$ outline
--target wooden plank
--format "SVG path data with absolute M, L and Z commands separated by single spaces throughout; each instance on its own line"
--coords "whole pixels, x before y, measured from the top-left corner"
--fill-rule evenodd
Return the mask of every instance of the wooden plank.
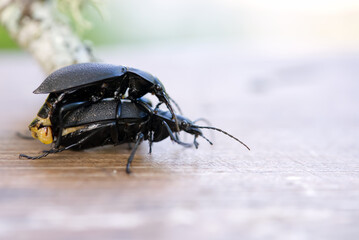
M 108 55 L 109 62 L 128 62 L 128 65 L 148 70 L 160 77 L 170 94 L 181 106 L 186 116 L 191 118 L 206 117 L 216 126 L 224 129 L 243 140 L 252 148 L 251 153 L 234 141 L 216 132 L 206 132 L 206 136 L 214 141 L 214 147 L 201 140 L 199 149 L 184 149 L 167 140 L 154 145 L 153 153 L 149 156 L 147 143 L 142 145 L 132 165 L 133 175 L 124 174 L 124 166 L 130 152 L 126 146 L 98 148 L 80 152 L 68 151 L 35 161 L 18 159 L 18 153 L 36 154 L 47 147 L 38 142 L 16 138 L 16 131 L 24 132 L 44 100 L 45 96 L 34 96 L 30 93 L 44 78 L 32 60 L 19 54 L 0 57 L 0 64 L 7 67 L 1 70 L 0 93 L 2 115 L 0 122 L 0 239 L 62 239 L 66 238 L 109 239 L 181 239 L 185 238 L 218 239 L 359 239 L 359 201 L 359 140 L 358 81 L 358 56 L 281 61 L 277 59 L 245 58 L 238 52 L 229 49 L 218 55 L 207 48 L 197 52 L 182 51 L 133 53 L 113 59 Z M 165 60 L 170 57 L 177 60 L 171 62 Z

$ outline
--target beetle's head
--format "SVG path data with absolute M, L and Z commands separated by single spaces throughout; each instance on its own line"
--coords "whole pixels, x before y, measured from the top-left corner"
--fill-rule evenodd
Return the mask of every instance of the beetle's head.
M 198 135 L 202 136 L 203 135 L 201 130 L 190 120 L 189 119 L 179 115 L 177 115 L 178 123 L 179 123 L 179 127 L 181 131 L 184 131 L 192 135 L 198 136 Z
M 52 132 L 51 123 L 50 119 L 48 118 L 45 119 L 38 116 L 30 123 L 29 128 L 31 132 L 32 137 L 39 140 L 40 141 L 45 144 L 49 144 L 53 142 L 53 136 Z
M 164 86 L 160 80 L 156 77 L 154 77 L 153 80 L 152 93 L 156 95 L 159 99 L 161 101 L 166 103 L 166 100 L 168 103 L 169 98 Z
M 194 135 L 194 144 L 196 148 L 198 147 L 198 143 L 196 140 L 197 137 L 201 137 L 205 139 L 208 143 L 213 144 L 209 139 L 204 136 L 201 130 L 202 129 L 208 129 L 218 131 L 230 137 L 243 145 L 249 150 L 250 150 L 248 146 L 237 138 L 225 131 L 221 129 L 215 127 L 207 126 L 200 126 L 195 124 L 196 122 L 200 120 L 208 122 L 202 118 L 195 121 L 192 121 L 180 115 L 176 115 L 176 119 L 178 120 L 178 124 L 179 130 L 177 130 L 176 126 L 176 122 L 172 119 L 171 118 L 171 113 L 168 111 L 161 111 L 161 110 L 157 112 L 155 116 L 160 117 L 160 121 L 165 121 L 166 123 L 170 128 L 173 132 L 184 131 L 192 135 Z M 182 145 L 189 146 L 191 145 L 186 143 L 180 142 L 177 142 L 181 144 Z
M 198 147 L 198 143 L 196 142 L 196 138 L 199 136 L 203 138 L 212 145 L 213 143 L 203 135 L 201 129 L 208 129 L 218 131 L 230 137 L 240 143 L 244 146 L 249 150 L 251 149 L 244 143 L 237 138 L 225 131 L 221 129 L 215 127 L 207 126 L 200 126 L 195 124 L 198 120 L 203 120 L 208 121 L 204 119 L 199 119 L 193 122 L 186 118 L 181 116 L 177 115 L 178 120 L 180 129 L 195 136 L 195 140 L 194 141 L 196 149 Z
M 166 121 L 167 125 L 171 128 L 172 131 L 177 132 L 184 131 L 192 135 L 198 136 L 199 135 L 203 135 L 201 130 L 196 126 L 194 124 L 191 120 L 187 118 L 180 115 L 176 115 L 176 116 L 178 123 L 178 131 L 176 127 L 176 123 L 172 118 L 172 116 L 170 112 L 168 111 L 163 111 L 159 110 L 158 113 L 158 115 L 160 115 L 162 120 Z

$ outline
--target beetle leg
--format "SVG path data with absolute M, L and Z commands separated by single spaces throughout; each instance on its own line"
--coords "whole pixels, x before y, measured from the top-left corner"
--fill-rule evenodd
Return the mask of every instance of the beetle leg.
M 99 95 L 93 95 L 90 97 L 90 101 L 94 103 L 95 103 L 101 100 L 102 98 L 101 94 Z
M 34 138 L 30 136 L 26 135 L 28 134 L 19 133 L 21 132 L 16 132 L 16 136 L 23 139 L 28 140 L 34 140 Z
M 149 140 L 148 138 L 149 142 L 149 154 L 153 153 L 152 152 L 153 137 L 153 131 L 149 131 Z
M 67 93 L 68 92 L 65 92 L 60 94 L 52 105 L 50 114 L 48 115 L 52 115 L 52 112 L 55 108 L 56 110 L 56 105 L 63 100 Z
M 100 88 L 100 90 L 98 94 L 91 95 L 89 99 L 91 102 L 95 103 L 103 99 L 107 88 L 108 88 L 108 84 L 107 83 L 103 83 Z
M 81 139 L 77 142 L 71 145 L 61 148 L 57 148 L 56 146 L 53 148 L 49 150 L 44 150 L 42 155 L 34 156 L 34 157 L 23 154 L 20 154 L 19 157 L 20 158 L 24 157 L 28 159 L 34 160 L 39 159 L 45 157 L 50 154 L 53 154 L 61 152 L 65 150 L 67 150 L 79 145 L 80 145 L 98 132 L 99 131 L 94 131 L 87 136 Z M 99 128 L 98 130 L 100 130 Z
M 207 138 L 202 134 L 200 135 L 199 136 L 200 136 L 206 140 L 210 145 L 213 145 L 213 143 Z M 199 135 L 195 136 L 197 137 Z
M 154 110 L 155 114 L 157 112 L 161 104 L 163 104 L 163 102 L 159 102 L 156 106 Z
M 143 133 L 139 133 L 137 137 L 136 143 L 133 149 L 129 158 L 128 159 L 126 166 L 126 173 L 130 174 L 131 173 L 130 168 L 130 166 L 134 157 L 135 154 L 138 147 L 142 141 L 144 137 Z
M 51 153 L 52 153 L 53 150 L 55 150 L 55 148 L 52 149 L 47 151 L 45 151 L 47 150 L 43 151 L 43 154 L 36 156 L 34 156 L 34 157 L 23 154 L 19 154 L 19 157 L 20 159 L 24 157 L 25 158 L 33 160 L 39 159 L 45 157 Z
M 124 94 L 124 93 L 121 92 L 122 86 L 121 86 L 117 88 L 114 93 L 114 98 L 115 100 L 119 100 L 122 99 L 122 98 Z
M 58 149 L 57 148 L 53 148 L 49 150 L 45 150 L 41 152 L 43 152 L 43 154 L 36 156 L 34 156 L 34 157 L 23 154 L 20 154 L 19 157 L 20 158 L 24 157 L 28 159 L 34 160 L 39 159 L 45 157 L 50 154 L 54 154 L 60 152 L 61 152 L 70 148 L 74 146 L 73 145 L 75 145 L 74 143 L 72 146 L 71 144 L 70 146 Z
M 145 102 L 137 100 L 134 100 L 135 103 L 138 104 L 144 108 L 147 112 L 148 113 L 151 115 L 155 114 L 154 113 L 154 112 L 151 107 L 152 106 L 150 106 Z
M 168 132 L 171 139 L 173 141 L 185 147 L 192 147 L 192 144 L 186 143 L 183 142 L 176 138 L 168 125 L 165 121 L 162 121 L 162 123 L 165 127 Z
M 174 134 L 177 140 L 179 140 L 179 137 L 177 132 L 174 133 Z
M 197 134 L 194 138 L 194 141 L 193 142 L 196 149 L 198 149 L 199 144 L 196 139 L 197 138 Z
M 163 98 L 163 102 L 164 102 L 171 113 L 172 116 L 172 120 L 174 120 L 176 127 L 177 132 L 181 131 L 180 130 L 180 129 L 178 125 L 178 121 L 177 116 L 176 116 L 172 107 L 167 97 L 165 95 Z

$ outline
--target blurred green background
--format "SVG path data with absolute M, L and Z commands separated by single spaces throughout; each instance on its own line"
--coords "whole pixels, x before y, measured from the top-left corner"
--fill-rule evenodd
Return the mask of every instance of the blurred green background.
M 74 28 L 82 38 L 91 41 L 95 46 L 152 44 L 193 43 L 202 44 L 207 42 L 224 44 L 228 42 L 234 43 L 244 48 L 273 53 L 315 54 L 329 51 L 350 52 L 359 50 L 359 33 L 358 29 L 359 17 L 359 0 L 344 0 L 340 1 L 328 0 L 305 0 L 298 2 L 279 0 L 274 0 L 269 2 L 242 0 L 183 0 L 179 1 L 139 0 L 126 1 L 122 0 L 109 0 L 105 1 L 97 1 L 96 7 L 87 3 L 83 9 L 83 21 L 92 25 L 90 29 L 85 30 L 81 23 L 77 23 L 71 18 Z M 7 34 L 4 29 L 0 27 L 0 49 L 17 49 L 16 45 Z
M 0 25 L 0 49 L 16 49 L 18 48 L 16 43 L 12 40 L 7 31 Z
M 218 39 L 229 38 L 237 35 L 240 30 L 240 26 L 236 23 L 238 19 L 239 9 L 232 10 L 219 1 L 210 1 L 205 3 L 204 1 L 182 1 L 166 2 L 155 0 L 143 1 L 145 0 L 135 0 L 130 2 L 121 0 L 117 1 L 111 0 L 106 1 L 97 1 L 94 6 L 89 0 L 88 3 L 83 5 L 82 10 L 81 22 L 77 21 L 73 16 L 69 6 L 61 6 L 58 10 L 70 20 L 72 27 L 82 39 L 91 41 L 94 45 L 141 44 L 151 44 L 153 43 L 193 41 L 207 39 Z M 4 28 L 0 27 L 0 48 L 6 48 L 15 49 L 17 45 L 11 39 Z M 86 25 L 92 25 L 88 29 Z

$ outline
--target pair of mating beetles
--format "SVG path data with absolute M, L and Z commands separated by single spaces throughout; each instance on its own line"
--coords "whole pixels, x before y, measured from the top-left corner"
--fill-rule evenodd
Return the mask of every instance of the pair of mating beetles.
M 31 159 L 39 159 L 48 155 L 70 149 L 83 149 L 110 144 L 115 145 L 126 143 L 135 143 L 126 165 L 126 172 L 130 174 L 130 166 L 138 147 L 143 140 L 148 140 L 151 154 L 152 142 L 157 142 L 169 137 L 175 142 L 185 147 L 198 146 L 197 137 L 202 137 L 212 144 L 212 142 L 205 137 L 200 129 L 205 128 L 219 131 L 229 136 L 242 144 L 249 149 L 243 142 L 223 130 L 208 126 L 199 126 L 188 119 L 175 113 L 171 103 L 179 107 L 168 95 L 162 83 L 154 76 L 138 69 L 101 63 L 82 63 L 68 66 L 58 70 L 49 75 L 44 81 L 33 93 L 40 94 L 50 94 L 29 127 L 32 136 L 45 144 L 53 144 L 52 149 L 44 151 L 40 156 L 30 156 L 20 153 L 20 157 Z M 184 131 L 194 136 L 193 144 L 182 142 L 177 135 L 179 131 Z M 148 93 L 153 93 L 158 99 L 159 103 L 154 108 L 149 100 L 142 97 Z M 164 103 L 169 111 L 160 110 L 159 106 Z

